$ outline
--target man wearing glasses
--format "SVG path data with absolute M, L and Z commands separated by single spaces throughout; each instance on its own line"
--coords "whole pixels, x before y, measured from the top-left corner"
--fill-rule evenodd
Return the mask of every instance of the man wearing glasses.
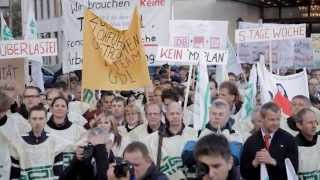
M 141 140 L 150 134 L 154 132 L 159 130 L 163 130 L 165 126 L 165 124 L 161 122 L 162 115 L 161 110 L 161 106 L 158 104 L 153 103 L 149 103 L 145 105 L 145 114 L 147 122 L 139 126 L 133 130 L 132 131 L 131 133 L 133 137 L 135 137 L 139 140 Z
M 41 90 L 37 87 L 33 86 L 27 86 L 24 91 L 23 94 L 23 103 L 20 108 L 19 111 L 20 114 L 26 119 L 28 119 L 29 115 L 29 112 L 31 108 L 35 106 L 40 104 L 41 100 L 40 95 Z

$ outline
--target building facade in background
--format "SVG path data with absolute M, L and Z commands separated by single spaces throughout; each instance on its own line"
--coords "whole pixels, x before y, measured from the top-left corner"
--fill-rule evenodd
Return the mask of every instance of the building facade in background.
M 58 44 L 58 56 L 54 57 L 43 57 L 43 61 L 44 65 L 48 67 L 54 71 L 56 71 L 61 68 L 62 54 L 62 50 L 63 34 L 61 25 L 62 23 L 62 13 L 61 0 L 21 0 L 22 25 L 22 28 L 24 31 L 27 20 L 28 12 L 29 8 L 32 8 L 34 11 L 38 26 L 39 38 L 57 38 Z

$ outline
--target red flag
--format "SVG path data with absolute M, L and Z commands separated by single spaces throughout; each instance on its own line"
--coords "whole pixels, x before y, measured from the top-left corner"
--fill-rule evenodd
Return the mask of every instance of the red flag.
M 278 90 L 273 100 L 281 109 L 283 112 L 289 116 L 293 115 L 292 114 L 291 104 L 288 98 L 283 95 L 281 95 L 283 94 L 279 91 Z

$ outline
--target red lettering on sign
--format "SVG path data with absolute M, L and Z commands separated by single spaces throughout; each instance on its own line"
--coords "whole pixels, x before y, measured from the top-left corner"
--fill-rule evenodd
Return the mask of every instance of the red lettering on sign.
M 143 6 L 147 7 L 160 6 L 165 6 L 165 0 L 140 0 L 140 5 Z

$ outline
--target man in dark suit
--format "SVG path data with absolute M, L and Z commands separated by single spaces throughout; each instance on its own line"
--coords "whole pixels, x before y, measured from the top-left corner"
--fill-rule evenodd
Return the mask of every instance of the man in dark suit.
M 280 108 L 275 104 L 270 102 L 263 105 L 260 111 L 262 119 L 262 126 L 261 130 L 255 133 L 250 137 L 247 140 L 244 145 L 241 161 L 240 170 L 241 168 L 241 175 L 247 180 L 260 180 L 260 165 L 265 163 L 269 177 L 269 180 L 286 180 L 287 178 L 285 164 L 285 159 L 289 158 L 297 172 L 298 166 L 298 149 L 294 137 L 287 132 L 279 128 L 280 122 L 281 113 Z

